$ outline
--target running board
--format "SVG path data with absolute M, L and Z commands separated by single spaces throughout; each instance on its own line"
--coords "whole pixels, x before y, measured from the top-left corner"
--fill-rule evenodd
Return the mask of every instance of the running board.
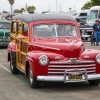
M 17 66 L 16 67 L 16 68 L 25 74 L 25 72 Z

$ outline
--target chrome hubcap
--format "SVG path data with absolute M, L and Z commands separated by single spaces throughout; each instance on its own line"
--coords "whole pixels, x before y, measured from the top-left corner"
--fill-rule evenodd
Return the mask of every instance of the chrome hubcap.
M 31 84 L 33 81 L 33 77 L 31 69 L 30 70 L 30 80 Z
M 12 70 L 13 70 L 13 66 L 11 65 Z
M 10 62 L 11 70 L 13 70 L 13 67 L 12 62 Z

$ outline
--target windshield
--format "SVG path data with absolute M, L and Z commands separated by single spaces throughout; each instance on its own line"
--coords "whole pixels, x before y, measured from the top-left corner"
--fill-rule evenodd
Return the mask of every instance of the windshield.
M 87 13 L 80 13 L 79 17 L 80 16 L 87 16 Z
M 98 10 L 94 10 L 90 12 L 90 19 L 97 19 L 98 14 Z
M 0 28 L 5 29 L 10 29 L 10 23 L 0 23 Z
M 77 33 L 76 27 L 73 25 L 67 25 L 63 24 L 65 25 L 61 24 L 54 24 L 50 25 L 44 24 L 45 25 L 41 24 L 43 25 L 38 25 L 33 27 L 33 36 L 36 37 L 63 37 L 61 36 L 66 37 L 77 37 L 78 34 Z

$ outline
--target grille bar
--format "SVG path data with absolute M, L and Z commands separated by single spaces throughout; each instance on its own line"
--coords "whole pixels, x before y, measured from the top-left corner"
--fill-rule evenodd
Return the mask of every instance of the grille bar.
M 72 67 L 70 68 L 81 67 L 92 67 L 97 65 L 94 64 L 88 64 L 84 65 L 49 65 L 49 67 L 54 68 L 54 67 L 61 68 L 59 67 L 63 68 L 62 67 L 68 68 Z
M 47 72 L 50 74 L 62 74 L 63 76 L 64 72 L 56 72 L 52 71 L 54 72 Z M 94 70 L 90 70 L 92 71 L 88 71 L 87 73 L 94 73 L 96 71 Z M 84 73 L 84 71 L 80 71 L 78 72 Z M 70 72 L 74 72 L 72 71 L 67 71 Z
M 83 61 L 78 60 L 73 64 L 74 63 L 70 61 L 72 60 L 67 60 L 69 61 L 64 61 L 60 62 L 62 61 L 58 62 L 50 62 L 49 66 L 48 67 L 48 75 L 63 75 L 65 71 L 65 70 L 69 72 L 74 72 L 76 71 L 72 71 L 70 70 L 77 69 L 77 71 L 82 72 L 83 74 L 83 70 L 87 70 L 87 74 L 95 74 L 96 70 L 96 66 L 95 61 L 91 60 L 85 61 L 87 60 Z
M 76 64 L 91 64 L 96 62 L 92 60 L 90 61 L 91 60 L 88 61 L 82 61 L 78 60 L 74 63 Z M 50 64 L 73 64 L 73 62 L 70 61 L 72 60 L 68 60 L 68 61 L 56 62 L 50 62 Z
M 52 71 L 63 71 L 68 70 L 66 69 L 52 69 L 50 68 L 47 70 Z M 91 68 L 82 68 L 77 70 L 95 70 L 97 68 L 93 67 Z M 73 70 L 74 69 L 67 69 L 69 70 Z

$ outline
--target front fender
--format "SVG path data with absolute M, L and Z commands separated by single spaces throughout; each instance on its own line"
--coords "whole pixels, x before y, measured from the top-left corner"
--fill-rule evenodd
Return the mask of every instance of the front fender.
M 96 57 L 99 53 L 100 55 L 100 51 L 98 50 L 93 50 L 87 49 L 89 50 L 85 50 L 81 55 L 80 58 L 84 60 L 94 60 L 96 65 L 96 73 L 99 74 L 100 74 L 100 63 L 99 65 L 96 61 Z
M 49 62 L 52 61 L 54 61 L 56 56 L 60 56 L 62 58 L 60 59 L 65 59 L 63 55 L 58 54 L 49 52 L 28 52 L 26 56 L 26 63 L 28 61 L 30 64 L 30 66 L 32 70 L 34 76 L 37 77 L 39 75 L 43 75 L 41 76 L 48 75 L 48 67 L 49 63 L 45 66 L 40 65 L 38 60 L 40 56 L 44 55 L 48 56 L 49 60 Z
M 87 60 L 85 59 L 90 60 L 95 60 L 95 58 L 99 53 L 100 55 L 100 51 L 99 50 L 87 49 L 80 55 L 80 58 L 84 60 L 84 59 Z M 86 56 L 87 56 L 87 57 L 86 58 Z

